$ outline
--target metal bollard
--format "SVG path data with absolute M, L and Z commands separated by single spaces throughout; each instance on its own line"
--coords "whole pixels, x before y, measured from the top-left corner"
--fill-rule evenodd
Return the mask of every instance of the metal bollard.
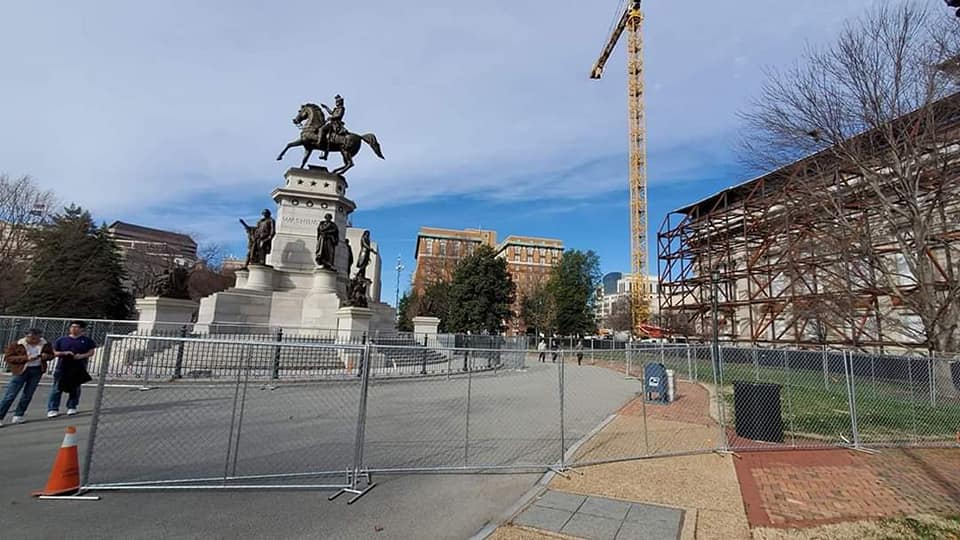
M 185 343 L 185 339 L 187 335 L 188 326 L 184 325 L 181 326 L 179 336 L 182 339 L 178 342 L 175 366 L 174 378 L 178 379 L 182 379 L 182 372 Z
M 426 368 L 427 356 L 427 350 L 428 336 L 425 334 L 423 342 L 423 349 L 422 354 L 421 369 L 420 374 L 424 376 L 427 372 Z
M 271 377 L 273 379 L 279 379 L 279 375 L 281 354 L 281 347 L 275 347 L 272 370 Z M 283 341 L 283 331 L 282 327 L 278 329 L 276 335 L 276 340 L 278 343 Z

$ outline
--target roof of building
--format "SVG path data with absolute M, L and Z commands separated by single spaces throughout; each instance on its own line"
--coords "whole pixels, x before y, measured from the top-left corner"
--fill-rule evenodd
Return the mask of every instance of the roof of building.
M 423 226 L 419 228 L 414 254 L 414 258 L 418 257 L 420 252 L 419 247 L 421 238 L 442 239 L 473 242 L 480 244 L 489 242 L 492 246 L 496 239 L 496 232 L 491 230 L 469 229 L 462 230 Z
M 781 180 L 788 178 L 794 173 L 802 170 L 810 164 L 835 160 L 830 152 L 832 146 L 798 159 L 781 167 L 724 189 L 698 201 L 672 211 L 668 213 L 689 214 L 696 210 L 711 209 L 726 195 L 730 199 L 737 200 L 753 191 L 758 183 L 762 181 Z M 943 106 L 945 110 L 953 114 L 947 117 L 948 122 L 960 122 L 960 91 L 942 99 L 933 104 Z M 850 139 L 866 138 L 876 133 L 878 129 L 872 129 L 854 136 Z M 913 111 L 896 119 L 895 122 L 905 122 L 914 117 L 918 111 Z
M 172 244 L 178 244 L 196 247 L 196 242 L 188 235 L 165 230 L 157 229 L 120 221 L 115 221 L 108 226 L 108 230 L 115 235 L 119 235 L 147 238 L 158 241 L 165 242 Z
M 541 248 L 564 249 L 563 241 L 558 239 L 517 235 L 509 235 L 500 243 L 495 247 L 498 254 L 510 246 L 515 246 Z

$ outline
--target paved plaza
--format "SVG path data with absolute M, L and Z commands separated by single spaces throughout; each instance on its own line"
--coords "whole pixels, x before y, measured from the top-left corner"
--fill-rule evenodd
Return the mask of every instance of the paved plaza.
M 584 495 L 548 490 L 513 520 L 515 524 L 592 540 L 663 540 L 678 539 L 681 529 L 684 512 L 680 509 Z

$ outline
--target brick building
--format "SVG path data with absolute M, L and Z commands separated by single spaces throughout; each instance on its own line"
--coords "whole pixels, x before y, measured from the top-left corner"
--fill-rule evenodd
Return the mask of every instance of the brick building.
M 450 280 L 457 263 L 483 245 L 492 247 L 498 256 L 506 260 L 508 269 L 516 285 L 516 299 L 512 308 L 516 316 L 508 328 L 508 333 L 524 333 L 526 325 L 519 319 L 520 303 L 524 295 L 548 278 L 551 268 L 559 261 L 564 249 L 563 242 L 556 239 L 511 235 L 498 244 L 496 231 L 473 229 L 459 230 L 430 227 L 420 227 L 415 250 L 416 266 L 413 277 L 413 290 L 421 294 L 428 285 L 440 280 Z
M 115 220 L 106 230 L 119 249 L 127 275 L 126 287 L 135 295 L 144 294 L 152 281 L 171 265 L 191 267 L 198 262 L 197 244 L 189 235 L 137 225 Z
M 413 290 L 418 294 L 422 294 L 427 285 L 439 281 L 452 279 L 453 271 L 459 261 L 475 251 L 481 245 L 495 247 L 496 239 L 496 232 L 476 229 L 459 230 L 430 227 L 420 227 L 415 249 L 416 266 L 413 277 Z
M 512 310 L 515 316 L 508 326 L 508 334 L 521 334 L 526 333 L 526 324 L 520 317 L 522 299 L 539 285 L 546 283 L 552 269 L 559 261 L 564 250 L 563 241 L 555 239 L 510 235 L 496 247 L 497 255 L 507 261 L 507 268 L 516 286 L 516 295 Z

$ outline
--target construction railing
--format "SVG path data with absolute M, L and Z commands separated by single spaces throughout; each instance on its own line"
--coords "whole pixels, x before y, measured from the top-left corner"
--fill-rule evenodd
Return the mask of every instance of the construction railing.
M 84 489 L 336 487 L 360 495 L 375 473 L 434 471 L 540 471 L 643 458 L 722 451 L 910 446 L 960 446 L 960 366 L 950 361 L 918 357 L 871 356 L 847 352 L 722 348 L 699 345 L 640 344 L 626 349 L 574 349 L 541 356 L 536 349 L 449 347 L 434 343 L 334 343 L 318 341 L 195 338 L 110 334 L 90 366 L 98 389 L 84 468 Z M 123 372 L 132 365 L 142 371 L 133 385 Z

